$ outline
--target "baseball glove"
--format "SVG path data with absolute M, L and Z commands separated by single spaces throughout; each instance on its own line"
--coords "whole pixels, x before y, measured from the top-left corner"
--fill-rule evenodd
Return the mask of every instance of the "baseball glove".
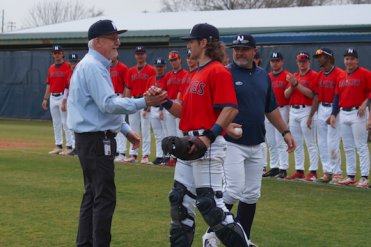
M 164 138 L 162 141 L 162 149 L 164 153 L 164 155 L 169 155 L 167 154 L 173 155 L 178 158 L 182 160 L 195 160 L 200 158 L 204 156 L 207 150 L 207 148 L 203 141 L 198 137 L 200 136 L 190 136 L 182 137 L 171 136 Z M 193 144 L 197 147 L 196 148 L 192 153 L 189 153 L 190 150 Z

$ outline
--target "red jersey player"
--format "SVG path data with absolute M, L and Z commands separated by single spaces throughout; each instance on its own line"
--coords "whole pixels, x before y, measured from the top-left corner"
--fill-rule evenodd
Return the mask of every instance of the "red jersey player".
M 364 113 L 364 107 L 361 107 L 367 99 L 371 90 L 371 71 L 358 66 L 359 59 L 357 50 L 353 48 L 349 48 L 345 50 L 344 59 L 346 70 L 340 73 L 337 79 L 335 91 L 335 95 L 332 112 L 330 119 L 330 124 L 334 129 L 336 126 L 336 117 L 339 107 L 341 107 L 340 114 L 340 128 L 346 159 L 347 177 L 334 184 L 341 185 L 353 185 L 357 184 L 357 187 L 366 188 L 370 185 L 368 178 L 370 166 L 370 162 L 369 151 L 367 145 L 367 131 L 364 126 L 367 124 L 368 112 Z M 355 177 L 356 171 L 356 159 L 355 148 L 356 146 L 359 157 L 360 168 L 362 177 L 358 183 Z
M 46 79 L 47 85 L 46 90 L 42 106 L 44 110 L 48 109 L 46 105 L 49 97 L 50 97 L 50 110 L 52 118 L 55 138 L 55 143 L 57 146 L 54 150 L 48 153 L 55 154 L 64 154 L 68 153 L 72 151 L 72 137 L 70 132 L 67 127 L 66 120 L 67 122 L 67 113 L 61 110 L 62 104 L 64 91 L 64 87 L 68 82 L 68 80 L 71 76 L 71 70 L 68 64 L 64 60 L 65 54 L 62 47 L 58 45 L 52 47 L 52 57 L 56 62 L 49 68 L 47 80 Z M 63 138 L 62 125 L 65 132 L 66 138 L 66 150 L 62 150 Z
M 289 117 L 290 121 L 290 130 L 297 144 L 297 147 L 294 153 L 295 155 L 295 167 L 297 171 L 291 176 L 284 178 L 288 180 L 303 179 L 305 181 L 310 182 L 317 178 L 316 172 L 318 169 L 318 152 L 315 135 L 316 131 L 315 128 L 308 128 L 307 123 L 311 111 L 312 101 L 314 95 L 315 85 L 318 77 L 317 73 L 310 69 L 310 64 L 311 62 L 309 53 L 305 51 L 300 51 L 297 56 L 297 63 L 300 71 L 294 75 L 290 74 L 287 75 L 287 79 L 290 83 L 284 93 L 287 99 L 291 97 L 290 102 L 290 113 Z M 304 158 L 305 158 L 303 142 L 303 136 L 307 145 L 310 161 L 309 174 L 305 178 L 304 169 Z M 316 127 L 316 114 L 313 121 L 313 126 Z
M 191 80 L 197 71 L 198 67 L 197 66 L 197 60 L 192 59 L 190 56 L 190 50 L 188 50 L 187 53 L 186 58 L 187 56 L 187 65 L 189 66 L 189 70 L 184 76 L 181 82 L 180 89 L 179 87 L 179 92 L 177 98 L 178 101 L 181 102 L 183 101 L 185 93 L 188 87 Z

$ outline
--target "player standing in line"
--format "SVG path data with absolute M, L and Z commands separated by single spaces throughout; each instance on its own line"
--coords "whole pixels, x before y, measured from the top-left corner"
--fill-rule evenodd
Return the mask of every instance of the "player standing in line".
M 260 59 L 260 53 L 257 51 L 254 56 L 254 61 L 257 66 L 260 66 L 262 63 L 262 59 Z
M 182 80 L 177 98 L 178 102 L 182 103 L 184 99 L 184 96 L 188 88 L 191 81 L 191 80 L 197 71 L 198 69 L 197 64 L 197 60 L 191 58 L 191 54 L 189 49 L 187 52 L 186 59 L 187 57 L 187 64 L 189 68 L 189 71 L 184 76 Z
M 113 86 L 117 97 L 123 97 L 124 87 L 128 72 L 128 67 L 124 64 L 118 61 L 119 60 L 119 56 L 118 55 L 112 59 L 110 66 L 110 73 Z M 117 162 L 121 162 L 124 158 L 125 160 L 125 156 L 127 149 L 127 141 L 124 135 L 120 132 L 119 132 L 115 138 L 117 143 L 116 157 L 114 161 Z M 122 115 L 124 120 L 125 119 L 126 115 Z
M 340 129 L 346 160 L 347 178 L 334 184 L 341 185 L 355 185 L 357 182 L 355 178 L 356 170 L 356 161 L 355 146 L 359 156 L 361 175 L 362 177 L 356 187 L 366 188 L 370 185 L 368 178 L 370 166 L 370 161 L 369 152 L 367 144 L 367 131 L 364 126 L 368 123 L 368 111 L 365 112 L 368 97 L 371 90 L 371 71 L 358 66 L 359 60 L 357 50 L 353 48 L 349 48 L 345 50 L 344 59 L 346 70 L 339 74 L 335 90 L 335 94 L 330 121 L 331 127 L 336 128 L 336 116 L 340 107 Z
M 74 71 L 76 66 L 80 61 L 77 53 L 72 52 L 72 53 L 69 54 L 68 59 L 68 63 L 71 70 L 71 72 L 70 76 L 66 82 L 64 91 L 61 109 L 64 112 L 66 112 L 67 108 L 67 101 L 69 93 L 69 90 L 70 80 L 72 76 L 73 71 Z M 65 154 L 67 155 L 74 156 L 78 156 L 77 155 L 75 148 L 75 141 L 74 132 L 70 130 L 69 130 L 71 135 L 72 149 L 72 151 L 68 153 Z
M 143 97 L 143 94 L 147 85 L 148 79 L 156 74 L 155 70 L 152 66 L 147 64 L 145 60 L 146 60 L 147 54 L 145 48 L 142 46 L 138 46 L 135 50 L 135 57 L 138 64 L 129 69 L 124 92 L 125 97 L 137 99 Z M 142 146 L 142 157 L 141 164 L 149 164 L 148 157 L 150 154 L 151 140 L 150 121 L 147 115 L 147 120 L 142 117 L 143 109 L 141 111 L 137 111 L 136 113 L 129 115 L 129 123 L 134 132 L 138 133 L 141 125 L 143 143 Z M 132 144 L 130 144 L 129 156 L 121 162 L 128 163 L 137 162 L 138 149 L 132 151 Z
M 232 73 L 234 87 L 239 109 L 239 112 L 227 129 L 227 135 L 225 136 L 228 151 L 224 166 L 224 181 L 223 200 L 227 208 L 231 210 L 234 204 L 239 200 L 237 215 L 244 230 L 250 240 L 250 232 L 255 213 L 257 200 L 260 196 L 260 192 L 262 176 L 262 158 L 261 145 L 265 140 L 265 135 L 264 120 L 266 115 L 271 122 L 281 133 L 281 139 L 285 139 L 289 146 L 288 151 L 291 152 L 295 149 L 295 142 L 281 116 L 268 73 L 263 69 L 257 66 L 254 61 L 254 55 L 257 50 L 255 38 L 246 32 L 235 36 L 231 48 L 233 48 L 233 62 L 225 67 Z M 213 239 L 214 233 L 209 229 L 202 239 Z M 242 128 L 242 133 L 235 132 L 235 128 Z M 250 242 L 250 247 L 255 245 Z
M 308 121 L 311 121 L 312 117 L 318 108 L 317 132 L 318 144 L 323 171 L 323 177 L 322 177 L 313 181 L 315 182 L 329 183 L 333 184 L 342 180 L 340 142 L 340 123 L 339 116 L 337 116 L 337 123 L 335 129 L 326 123 L 327 119 L 331 116 L 332 105 L 335 95 L 335 88 L 338 75 L 342 72 L 342 70 L 334 66 L 335 62 L 334 52 L 329 48 L 323 47 L 316 51 L 316 53 L 312 58 L 317 58 L 319 66 L 325 68 L 318 73 L 318 80 L 316 84 L 315 91 L 317 93 L 314 97 L 311 112 Z
M 46 82 L 47 83 L 46 90 L 42 104 L 43 109 L 46 110 L 48 109 L 46 105 L 50 96 L 50 112 L 52 117 L 56 147 L 53 151 L 49 152 L 51 154 L 66 154 L 72 151 L 72 138 L 71 133 L 68 128 L 66 124 L 67 118 L 67 113 L 61 110 L 62 104 L 64 91 L 64 87 L 68 82 L 71 75 L 71 70 L 68 64 L 64 62 L 65 54 L 62 47 L 58 45 L 54 46 L 53 45 L 51 57 L 55 60 L 55 64 L 51 65 L 48 72 L 48 76 Z M 63 141 L 63 136 L 62 125 L 65 132 L 66 140 L 66 149 L 64 150 L 62 149 Z
M 142 114 L 143 118 L 147 119 L 147 112 L 151 112 L 150 116 L 150 120 L 156 142 L 156 159 L 151 162 L 155 165 L 160 165 L 166 163 L 170 161 L 169 158 L 164 158 L 168 160 L 164 160 L 163 156 L 162 146 L 161 146 L 165 131 L 166 128 L 164 120 L 164 114 L 162 105 L 156 106 L 149 107 L 144 110 Z M 156 75 L 149 78 L 146 88 L 148 89 L 152 86 L 156 86 L 158 88 L 164 89 L 166 82 L 165 72 L 166 66 L 166 61 L 161 57 L 159 57 L 154 60 L 153 65 L 156 71 Z
M 314 96 L 315 85 L 318 79 L 318 74 L 309 68 L 311 62 L 309 53 L 305 51 L 299 51 L 296 62 L 299 68 L 299 73 L 287 75 L 287 79 L 290 83 L 284 93 L 288 100 L 291 96 L 290 103 L 290 108 L 291 106 L 289 117 L 290 121 L 289 126 L 292 134 L 297 143 L 297 147 L 294 153 L 295 155 L 295 164 L 296 172 L 292 175 L 284 179 L 290 180 L 299 180 L 303 179 L 304 181 L 311 182 L 317 178 L 318 162 L 318 151 L 316 141 L 316 132 L 315 130 L 317 117 L 315 113 L 311 125 L 313 126 L 311 129 L 307 126 L 312 104 L 312 100 Z M 307 147 L 310 160 L 309 174 L 305 178 L 304 167 L 305 154 L 304 151 L 303 136 Z
M 289 155 L 286 150 L 286 145 L 284 140 L 281 134 L 270 122 L 266 117 L 265 122 L 266 136 L 269 149 L 270 159 L 270 166 L 271 170 L 264 174 L 263 173 L 263 177 L 277 177 L 277 179 L 283 179 L 288 176 L 286 171 L 289 167 Z M 271 84 L 277 100 L 279 104 L 279 110 L 284 122 L 287 126 L 289 114 L 289 99 L 286 99 L 284 95 L 284 91 L 290 83 L 288 82 L 286 78 L 289 72 L 283 69 L 284 60 L 281 52 L 275 50 L 270 56 L 270 65 L 273 71 L 269 73 L 271 80 Z
M 227 52 L 226 50 L 225 53 L 224 59 L 222 63 L 224 66 L 228 65 L 230 62 L 230 58 L 228 53 Z
M 208 150 L 203 158 L 190 161 L 185 161 L 178 159 L 174 177 L 174 186 L 169 194 L 171 219 L 170 234 L 170 242 L 172 247 L 188 247 L 192 245 L 195 226 L 195 202 L 205 221 L 214 231 L 223 244 L 228 247 L 248 247 L 248 240 L 241 226 L 225 206 L 221 196 L 222 186 L 223 165 L 226 155 L 226 142 L 223 137 L 226 128 L 238 113 L 236 96 L 234 92 L 232 75 L 222 64 L 225 50 L 225 44 L 219 41 L 219 31 L 213 26 L 205 23 L 195 25 L 192 29 L 190 35 L 180 39 L 188 41 L 187 48 L 191 50 L 191 58 L 197 60 L 199 64 L 199 69 L 192 79 L 187 91 L 182 105 L 169 99 L 164 105 L 174 116 L 181 117 L 180 128 L 192 136 L 199 136 L 208 148 Z
M 169 59 L 172 70 L 166 74 L 166 84 L 165 88 L 168 93 L 168 98 L 174 101 L 177 100 L 179 89 L 183 78 L 188 72 L 181 67 L 182 59 L 178 51 L 171 51 L 169 54 Z M 169 136 L 183 136 L 183 134 L 179 128 L 179 123 L 180 119 L 172 115 L 172 114 L 165 110 L 164 115 L 167 132 Z M 174 166 L 176 163 L 176 157 L 169 162 L 164 164 L 164 166 Z

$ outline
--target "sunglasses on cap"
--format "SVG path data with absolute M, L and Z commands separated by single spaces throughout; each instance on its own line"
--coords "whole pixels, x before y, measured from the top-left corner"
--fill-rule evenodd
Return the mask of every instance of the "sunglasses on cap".
M 179 54 L 175 53 L 171 53 L 173 54 L 169 54 L 169 59 L 172 59 L 179 58 Z
M 69 60 L 69 62 L 73 63 L 77 63 L 79 61 L 77 60 Z
M 246 44 L 250 43 L 249 40 L 233 40 L 232 44 Z
M 331 56 L 333 55 L 325 51 L 321 50 L 317 50 L 316 53 L 316 55 L 327 54 L 327 55 Z
M 63 53 L 60 51 L 54 51 L 53 54 L 55 55 L 59 55 Z
M 300 59 L 310 60 L 309 56 L 305 54 L 299 54 L 297 57 L 297 59 L 301 60 Z

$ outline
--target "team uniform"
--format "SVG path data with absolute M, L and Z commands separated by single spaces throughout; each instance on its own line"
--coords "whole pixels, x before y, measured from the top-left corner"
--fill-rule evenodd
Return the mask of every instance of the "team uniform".
M 110 66 L 110 73 L 113 86 L 117 97 L 122 97 L 124 89 L 126 79 L 128 72 L 128 67 L 124 64 L 120 62 L 119 61 L 116 65 L 112 66 Z M 124 135 L 123 135 L 120 131 L 115 138 L 117 143 L 117 147 L 116 154 L 120 154 L 124 156 L 127 150 L 127 141 Z M 124 120 L 125 119 L 126 115 L 122 115 Z
M 46 82 L 50 85 L 50 91 L 51 95 L 50 100 L 50 110 L 52 118 L 54 131 L 55 141 L 56 145 L 63 145 L 63 136 L 62 125 L 65 132 L 66 142 L 66 147 L 72 147 L 72 135 L 70 131 L 67 126 L 67 113 L 62 111 L 61 109 L 63 98 L 64 90 L 64 86 L 69 85 L 69 81 L 71 77 L 71 70 L 69 66 L 65 61 L 61 64 L 54 64 L 49 68 L 48 75 Z
M 192 71 L 187 71 L 187 72 L 184 76 L 181 82 L 181 84 L 179 88 L 179 92 L 180 92 L 179 96 L 179 100 L 182 102 L 184 100 L 184 96 L 186 91 L 188 88 L 191 81 L 191 80 L 196 73 L 198 69 L 198 68 Z
M 146 64 L 144 67 L 140 68 L 138 66 L 134 66 L 129 69 L 127 79 L 125 86 L 126 88 L 131 89 L 131 97 L 135 99 L 143 97 L 143 93 L 146 92 L 146 88 L 148 79 L 156 74 L 155 69 L 150 65 Z M 129 115 L 129 122 L 130 126 L 134 132 L 139 133 L 139 126 L 141 125 L 143 143 L 142 146 L 142 156 L 150 155 L 151 137 L 150 124 L 149 120 L 150 116 L 148 114 L 146 119 L 142 118 L 143 109 L 133 114 Z M 138 154 L 138 150 L 132 150 L 132 144 L 130 144 L 129 154 L 136 157 Z
M 304 164 L 305 156 L 303 142 L 303 137 L 309 152 L 310 164 L 309 171 L 314 172 L 318 170 L 318 151 L 316 141 L 316 135 L 317 115 L 315 114 L 312 121 L 312 129 L 307 128 L 307 121 L 310 114 L 312 103 L 313 100 L 302 94 L 295 86 L 289 103 L 291 108 L 289 116 L 290 122 L 289 121 L 290 130 L 297 144 L 297 148 L 294 152 L 295 156 L 295 169 L 298 171 L 304 171 Z M 318 74 L 314 71 L 310 69 L 305 75 L 300 75 L 299 72 L 295 74 L 298 83 L 305 87 L 315 91 L 315 84 L 318 80 Z M 300 178 L 304 178 L 306 174 L 302 173 Z M 293 177 L 291 176 L 284 179 L 293 179 Z M 286 87 L 289 88 L 290 84 Z M 313 172 L 312 174 L 316 176 Z

